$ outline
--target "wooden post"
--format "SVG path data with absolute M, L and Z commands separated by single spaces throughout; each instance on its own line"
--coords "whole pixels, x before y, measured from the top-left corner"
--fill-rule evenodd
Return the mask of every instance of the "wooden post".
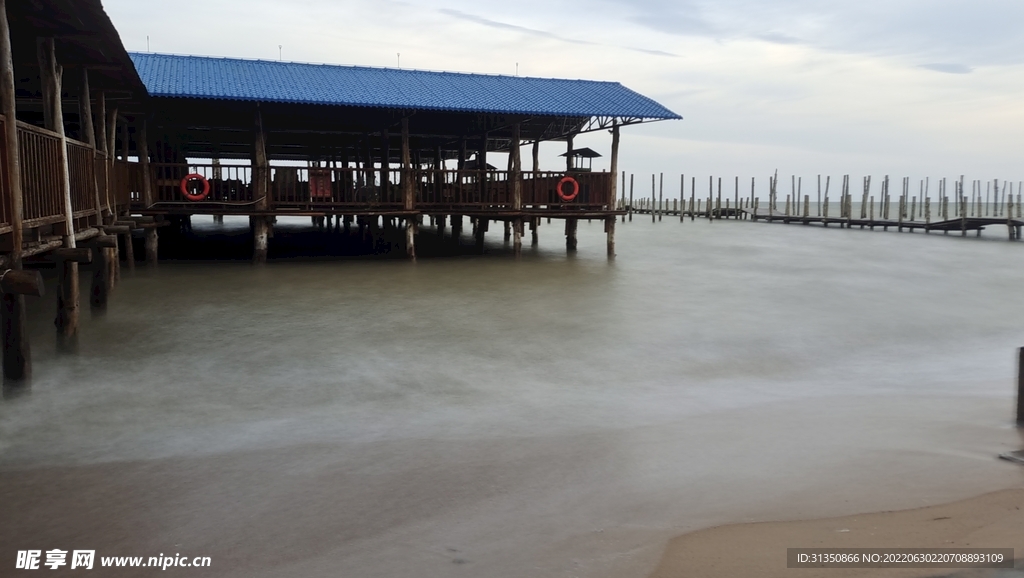
M 381 201 L 390 200 L 390 137 L 388 129 L 386 128 L 380 132 L 381 138 L 380 161 L 380 197 Z
M 101 309 L 107 305 L 110 288 L 111 269 L 112 265 L 108 249 L 117 244 L 116 236 L 103 235 L 90 240 L 98 250 L 94 252 L 97 258 L 93 271 L 90 302 L 93 309 Z
M 678 213 L 681 223 L 684 222 L 684 218 L 686 211 L 685 183 L 685 175 L 681 174 L 680 190 L 679 207 L 679 213 Z
M 401 158 L 402 166 L 401 185 L 403 200 L 403 208 L 407 211 L 415 210 L 415 192 L 413 170 L 411 163 L 409 126 L 409 117 L 403 117 L 401 121 Z M 407 215 L 405 225 L 406 249 L 407 257 L 412 260 L 416 260 L 415 242 L 416 220 Z
M 15 83 L 9 24 L 7 16 L 5 0 L 0 0 L 0 94 L 5 120 L 5 129 L 4 133 L 6 157 L 0 161 L 6 163 L 8 181 L 7 185 L 10 193 L 10 217 L 12 228 L 11 268 L 18 272 L 22 269 L 23 229 L 23 195 L 21 182 L 20 159 L 17 133 Z M 25 383 L 31 378 L 31 355 L 26 326 L 26 315 L 24 295 L 4 292 L 0 298 L 0 326 L 3 340 L 2 363 L 4 383 L 10 385 Z
M 96 165 L 96 142 L 92 116 L 91 95 L 89 84 L 89 70 L 83 67 L 79 99 L 80 139 L 92 148 L 92 162 L 94 170 Z M 94 188 L 95 200 L 94 205 L 96 212 L 95 218 L 92 224 L 98 226 L 102 224 L 102 212 L 99 200 L 98 175 L 94 172 Z
M 512 125 L 512 135 L 510 143 L 510 157 L 511 173 L 509 177 L 512 181 L 512 210 L 517 213 L 522 212 L 522 183 L 521 140 L 521 124 L 517 122 Z M 524 229 L 524 223 L 522 215 L 517 215 L 512 223 L 513 233 L 513 251 L 515 256 L 520 257 L 522 250 L 522 237 Z
M 734 218 L 738 220 L 740 217 L 740 202 L 738 192 L 738 175 L 734 179 L 734 205 L 735 209 Z
M 571 172 L 573 168 L 572 164 L 573 160 L 572 154 L 573 148 L 573 144 L 574 136 L 570 133 L 567 137 L 566 144 L 567 142 L 566 157 L 566 173 Z
M 631 173 L 630 175 L 629 188 L 629 204 L 627 209 L 628 213 L 629 220 L 631 223 L 633 216 L 634 194 L 634 177 L 635 175 Z
M 107 215 L 104 222 L 112 225 L 116 220 L 116 201 L 113 184 L 116 176 L 116 127 L 118 111 L 116 106 L 108 112 L 107 123 L 105 127 L 107 134 L 108 151 L 107 162 L 108 169 L 107 206 Z M 109 285 L 111 291 L 115 288 L 120 276 L 120 262 L 117 244 L 113 246 L 102 249 L 108 252 L 111 263 Z
M 488 223 L 486 219 L 479 217 L 473 218 L 474 228 L 473 234 L 474 233 L 476 248 L 479 252 L 483 252 L 485 240 L 485 235 Z
M 577 250 L 577 218 L 567 218 L 565 222 L 565 230 L 567 251 L 573 252 Z
M 718 179 L 717 199 L 716 204 L 716 208 L 718 212 L 717 218 L 721 220 L 722 213 L 721 208 L 722 210 L 722 181 L 720 176 Z
M 1024 427 L 1024 348 L 1019 348 L 1018 353 L 1018 385 L 1017 408 L 1016 422 L 1019 427 Z
M 620 131 L 617 119 L 613 119 L 610 165 L 609 171 L 611 174 L 611 186 L 607 208 L 610 212 L 615 210 L 615 200 L 617 196 L 618 159 L 620 139 Z M 606 224 L 607 258 L 614 258 L 615 254 L 615 234 L 616 218 L 612 215 L 606 219 Z
M 659 177 L 658 202 L 658 220 L 661 221 L 664 210 L 663 190 L 664 180 L 664 174 L 660 172 Z
M 150 163 L 148 143 L 148 120 L 144 117 L 141 124 L 138 137 L 139 159 L 143 180 L 142 200 L 145 207 L 150 207 L 153 203 L 152 176 L 150 170 Z M 153 266 L 157 264 L 158 254 L 158 233 L 156 227 L 147 227 L 145 231 L 145 256 L 147 265 Z
M 266 131 L 263 123 L 260 109 L 257 104 L 254 117 L 254 142 L 252 178 L 255 210 L 259 212 L 266 211 L 269 205 L 269 161 L 267 156 L 266 139 Z M 267 259 L 268 247 L 268 224 L 267 217 L 263 214 L 254 216 L 252 220 L 254 241 L 253 263 L 265 263 Z
M 657 215 L 655 210 L 656 196 L 656 175 L 652 174 L 652 195 L 650 203 L 650 212 L 652 219 L 652 223 L 656 222 Z
M 49 124 L 46 128 L 54 131 L 59 135 L 61 144 L 58 154 L 58 160 L 61 166 L 61 177 L 60 182 L 63 195 L 64 214 L 65 218 L 61 228 L 63 248 L 75 248 L 75 235 L 70 183 L 70 172 L 63 116 L 61 89 L 63 69 L 56 61 L 54 41 L 51 37 L 38 39 L 37 44 L 40 73 L 44 96 L 43 101 L 49 110 L 44 111 L 44 117 Z M 72 338 L 77 332 L 79 323 L 79 303 L 78 264 L 73 261 L 65 261 L 63 267 L 58 267 L 58 300 L 56 326 L 60 338 Z

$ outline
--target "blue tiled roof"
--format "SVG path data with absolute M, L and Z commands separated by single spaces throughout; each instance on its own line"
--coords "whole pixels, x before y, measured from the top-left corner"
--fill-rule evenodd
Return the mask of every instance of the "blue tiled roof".
M 653 119 L 677 119 L 681 117 L 656 102 L 617 83 L 392 69 L 142 53 L 129 53 L 150 95 L 157 97 L 199 98 L 425 110 L 582 117 L 607 116 Z

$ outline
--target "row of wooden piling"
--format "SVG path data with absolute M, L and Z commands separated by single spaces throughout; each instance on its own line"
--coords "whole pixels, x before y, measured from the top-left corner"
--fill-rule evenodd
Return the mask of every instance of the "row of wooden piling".
M 779 181 L 777 175 L 770 175 L 767 208 L 762 210 L 756 188 L 756 178 L 751 178 L 749 195 L 740 195 L 740 177 L 734 177 L 734 190 L 731 200 L 727 192 L 723 199 L 722 178 L 709 177 L 707 197 L 697 198 L 697 182 L 695 176 L 690 179 L 689 200 L 686 194 L 686 176 L 680 174 L 680 192 L 678 198 L 666 199 L 664 193 L 664 174 L 651 175 L 651 196 L 638 198 L 634 196 L 635 175 L 622 174 L 622 193 L 617 206 L 627 212 L 623 220 L 632 220 L 632 213 L 650 214 L 653 220 L 661 220 L 665 214 L 686 217 L 782 220 L 803 222 L 838 223 L 842 226 L 856 225 L 873 227 L 926 228 L 936 222 L 936 228 L 947 232 L 955 227 L 953 220 L 960 219 L 962 232 L 981 228 L 1002 218 L 1010 229 L 1010 238 L 1019 238 L 1022 214 L 1022 191 L 1024 183 L 1018 183 L 1015 195 L 1013 183 L 995 179 L 988 181 L 972 181 L 970 196 L 965 192 L 966 184 L 964 177 L 952 181 L 954 194 L 949 195 L 949 180 L 938 180 L 938 193 L 934 203 L 929 191 L 930 179 L 920 180 L 918 195 L 912 195 L 910 177 L 902 178 L 900 194 L 894 199 L 890 191 L 890 178 L 884 176 L 878 196 L 871 194 L 871 176 L 863 177 L 860 198 L 859 217 L 854 214 L 854 198 L 849 175 L 843 176 L 838 202 L 839 216 L 829 216 L 832 203 L 829 197 L 831 177 L 818 178 L 816 211 L 813 215 L 811 195 L 802 193 L 802 178 L 791 176 L 792 191 L 785 196 L 784 205 L 780 206 Z
M 757 208 L 756 178 L 752 177 L 750 195 L 741 197 L 739 191 L 739 177 L 734 177 L 734 195 L 730 201 L 728 195 L 723 199 L 722 178 L 717 178 L 717 194 L 715 186 L 716 177 L 710 177 L 707 197 L 697 198 L 696 177 L 691 177 L 689 203 L 687 207 L 685 174 L 680 174 L 680 195 L 676 198 L 666 199 L 664 193 L 664 173 L 651 176 L 651 196 L 634 198 L 635 175 L 622 172 L 622 195 L 618 202 L 617 209 L 656 215 L 679 214 L 707 216 L 709 212 L 735 208 L 744 209 Z M 954 197 L 948 195 L 947 179 L 938 180 L 938 194 L 939 216 L 944 219 L 950 218 L 950 204 L 954 205 L 952 216 L 993 217 L 1006 216 L 1020 218 L 1024 215 L 1021 192 L 1024 188 L 1024 182 L 1018 183 L 1016 195 L 1013 183 L 996 179 L 988 181 L 971 180 L 971 193 L 969 199 L 965 191 L 964 175 L 954 182 Z M 792 176 L 793 191 L 785 196 L 784 207 L 779 209 L 778 176 L 769 176 L 769 207 L 781 216 L 811 216 L 812 199 L 810 195 L 802 194 L 802 178 Z M 932 216 L 932 198 L 929 193 L 930 178 L 920 180 L 920 195 L 910 194 L 910 178 L 905 176 L 902 180 L 902 192 L 897 198 L 898 213 L 902 219 L 915 221 L 919 216 L 927 222 Z M 876 196 L 870 193 L 872 176 L 865 176 L 863 180 L 863 188 L 860 201 L 860 218 L 870 218 L 874 215 Z M 821 175 L 818 175 L 817 210 L 815 215 L 828 217 L 830 176 L 826 176 L 823 189 Z M 879 217 L 889 219 L 893 200 L 889 190 L 889 176 L 885 175 L 878 199 Z M 850 176 L 844 175 L 839 202 L 842 217 L 851 216 L 854 196 L 850 191 Z M 985 185 L 985 196 L 982 200 L 981 185 Z

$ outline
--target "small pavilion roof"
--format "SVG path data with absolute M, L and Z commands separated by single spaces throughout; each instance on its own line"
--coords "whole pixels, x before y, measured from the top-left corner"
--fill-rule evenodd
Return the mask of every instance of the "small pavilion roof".
M 588 158 L 598 158 L 602 156 L 601 154 L 588 147 L 574 149 L 569 152 L 563 153 L 558 156 L 564 157 L 571 156 L 575 157 Z

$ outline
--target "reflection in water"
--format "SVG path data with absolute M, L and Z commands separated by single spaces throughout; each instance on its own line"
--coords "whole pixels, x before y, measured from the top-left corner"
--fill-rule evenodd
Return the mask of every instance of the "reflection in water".
M 580 222 L 580 253 L 567 259 L 559 222 L 540 227 L 540 244 L 517 262 L 492 227 L 486 256 L 474 256 L 468 233 L 460 256 L 430 257 L 429 243 L 421 242 L 421 259 L 331 258 L 279 259 L 262 268 L 249 266 L 245 221 L 228 219 L 219 242 L 192 247 L 218 259 L 162 262 L 158 269 L 126 272 L 104 315 L 83 315 L 78 355 L 55 353 L 52 299 L 30 300 L 35 377 L 31 394 L 0 403 L 0 472 L 4 473 L 1 542 L 27 548 L 69 548 L 73 536 L 86 535 L 110 555 L 149 555 L 174 550 L 212 556 L 219 575 L 451 575 L 454 559 L 477 576 L 641 575 L 666 537 L 687 529 L 734 521 L 830 515 L 957 498 L 1014 483 L 1019 472 L 991 457 L 1019 442 L 1010 425 L 1014 348 L 1024 343 L 1024 302 L 1016 298 L 1024 270 L 1012 266 L 1023 246 L 1003 241 L 729 222 L 619 223 L 617 260 L 607 262 L 601 223 Z M 270 245 L 280 258 L 307 250 L 284 247 L 289 221 Z M 219 231 L 220 226 L 197 218 L 196 232 Z

